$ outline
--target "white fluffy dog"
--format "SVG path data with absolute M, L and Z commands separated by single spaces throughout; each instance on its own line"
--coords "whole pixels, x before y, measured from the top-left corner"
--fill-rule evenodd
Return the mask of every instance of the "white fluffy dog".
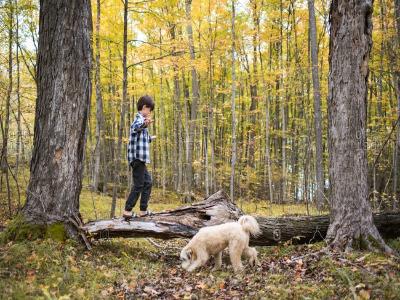
M 255 218 L 251 216 L 246 215 L 239 218 L 238 222 L 233 222 L 201 228 L 197 234 L 192 239 L 182 250 L 180 256 L 183 268 L 190 272 L 205 264 L 211 256 L 215 256 L 215 269 L 221 268 L 222 260 L 222 251 L 228 247 L 231 262 L 235 272 L 240 272 L 243 268 L 241 260 L 242 254 L 248 257 L 251 265 L 257 264 L 257 252 L 255 248 L 249 247 L 249 239 L 250 235 L 255 236 L 261 233 L 258 223 Z

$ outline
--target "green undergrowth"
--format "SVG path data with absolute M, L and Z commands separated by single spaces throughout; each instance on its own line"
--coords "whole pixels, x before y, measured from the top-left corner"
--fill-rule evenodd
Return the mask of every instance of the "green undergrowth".
M 167 241 L 140 239 L 116 239 L 97 242 L 91 251 L 87 251 L 82 245 L 70 240 L 58 241 L 51 238 L 30 241 L 26 240 L 9 242 L 0 246 L 0 298 L 5 299 L 205 299 L 389 299 L 400 299 L 400 270 L 398 258 L 370 252 L 354 252 L 347 255 L 334 253 L 322 254 L 318 251 L 323 247 L 322 243 L 311 245 L 283 245 L 271 247 L 258 247 L 260 263 L 259 267 L 251 268 L 245 261 L 246 269 L 242 274 L 234 275 L 229 263 L 228 254 L 223 254 L 223 270 L 212 272 L 212 261 L 194 273 L 188 273 L 179 268 L 179 251 L 186 241 L 180 239 Z M 393 240 L 388 243 L 399 252 L 400 240 Z
M 188 240 L 178 239 L 168 241 L 141 239 L 123 239 L 103 240 L 94 244 L 92 251 L 87 251 L 82 244 L 66 239 L 63 224 L 54 224 L 50 226 L 30 225 L 19 215 L 12 220 L 3 223 L 7 227 L 0 235 L 0 299 L 219 299 L 400 299 L 400 262 L 398 258 L 370 252 L 354 252 L 346 255 L 337 253 L 321 254 L 322 243 L 310 245 L 292 245 L 288 243 L 272 247 L 258 247 L 260 266 L 251 269 L 244 261 L 246 268 L 242 274 L 234 275 L 230 266 L 228 254 L 224 253 L 222 270 L 212 272 L 213 260 L 197 272 L 189 274 L 179 267 L 179 252 Z M 300 214 L 307 214 L 307 208 L 304 204 L 280 205 L 248 199 L 240 199 L 235 203 L 247 214 L 266 216 L 274 216 Z M 80 210 L 85 221 L 110 217 L 111 197 L 84 189 L 81 194 L 80 203 Z M 154 189 L 149 208 L 154 211 L 173 209 L 183 205 L 177 194 Z M 121 215 L 125 199 L 118 198 L 116 208 L 116 216 Z M 387 241 L 391 247 L 400 253 L 400 239 Z M 308 211 L 312 215 L 319 214 L 311 206 Z
M 67 237 L 64 225 L 61 223 L 56 223 L 47 225 L 41 224 L 31 224 L 27 222 L 21 214 L 19 214 L 11 220 L 4 231 L 0 236 L 0 243 L 3 244 L 12 241 L 21 242 L 19 241 L 33 240 L 45 238 L 53 239 L 59 241 L 64 241 Z

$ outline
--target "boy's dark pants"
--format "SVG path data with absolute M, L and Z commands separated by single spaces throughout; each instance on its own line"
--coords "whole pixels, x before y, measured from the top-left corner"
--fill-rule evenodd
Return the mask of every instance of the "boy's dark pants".
M 127 211 L 131 211 L 135 205 L 141 193 L 140 208 L 141 211 L 146 211 L 147 209 L 149 199 L 151 191 L 152 185 L 152 179 L 150 175 L 147 170 L 145 163 L 141 161 L 136 159 L 131 163 L 133 180 L 133 184 L 128 198 L 126 202 L 125 209 Z

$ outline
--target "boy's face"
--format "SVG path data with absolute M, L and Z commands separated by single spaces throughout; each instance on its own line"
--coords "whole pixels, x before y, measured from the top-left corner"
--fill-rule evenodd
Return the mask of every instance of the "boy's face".
M 141 111 L 141 115 L 142 113 L 143 117 L 147 117 L 151 115 L 151 111 L 150 107 L 148 107 L 145 105 L 144 105 Z

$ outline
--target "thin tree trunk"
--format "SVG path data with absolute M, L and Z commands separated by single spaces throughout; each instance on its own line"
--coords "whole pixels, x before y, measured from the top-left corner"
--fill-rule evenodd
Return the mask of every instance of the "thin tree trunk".
M 16 17 L 16 53 L 16 57 L 17 79 L 16 85 L 17 107 L 17 136 L 16 149 L 17 151 L 16 160 L 15 175 L 18 179 L 19 164 L 21 159 L 22 141 L 21 117 L 20 84 L 20 69 L 19 50 L 18 46 L 19 42 L 19 15 L 18 0 L 15 1 Z M 18 199 L 18 206 L 20 206 L 20 199 Z M 23 154 L 22 159 L 23 161 Z
M 311 52 L 312 68 L 313 93 L 314 99 L 314 125 L 315 133 L 316 155 L 315 163 L 317 187 L 316 192 L 316 202 L 318 210 L 321 210 L 324 202 L 324 187 L 323 164 L 322 129 L 321 102 L 318 64 L 317 34 L 316 22 L 315 17 L 314 0 L 308 0 L 308 5 L 309 15 Z
M 258 48 L 260 60 L 261 71 L 261 75 L 263 87 L 263 101 L 265 104 L 265 114 L 266 112 L 265 119 L 265 156 L 264 177 L 265 179 L 268 177 L 269 200 L 272 204 L 273 200 L 273 192 L 272 179 L 271 164 L 270 141 L 270 115 L 271 93 L 271 86 L 266 84 L 264 66 L 261 51 L 261 43 L 259 42 Z M 272 63 L 271 58 L 271 45 L 269 48 L 269 71 L 271 72 Z M 266 189 L 266 180 L 264 182 L 264 186 Z
M 186 199 L 187 195 L 189 181 L 192 182 L 192 177 L 189 178 L 187 175 L 189 166 L 188 165 L 192 163 L 189 161 L 190 143 L 190 126 L 189 105 L 189 88 L 186 82 L 185 74 L 183 70 L 182 71 L 182 83 L 183 87 L 184 103 L 184 107 L 185 123 L 186 121 L 185 128 L 185 164 L 184 173 L 185 171 L 184 186 L 185 196 L 183 200 L 183 201 L 187 201 L 189 199 Z
M 394 163 L 393 182 L 393 192 L 394 194 L 393 209 L 397 209 L 400 201 L 400 192 L 398 186 L 398 181 L 400 154 L 400 124 L 397 124 L 396 134 L 395 151 Z M 397 37 L 395 45 L 398 53 L 400 52 L 400 0 L 395 0 L 395 7 L 396 29 L 396 33 Z M 397 118 L 400 119 L 400 65 L 397 59 L 397 66 L 395 74 L 396 82 L 397 104 Z M 398 54 L 394 56 L 398 58 Z
M 283 89 L 283 73 L 282 75 L 283 69 L 283 25 L 283 0 L 280 0 L 280 41 L 279 46 L 280 44 L 279 51 L 279 71 L 280 73 L 279 78 L 280 86 L 279 84 L 280 90 L 278 90 L 280 101 L 281 108 L 280 110 L 280 114 L 282 125 L 282 143 L 281 147 L 282 155 L 282 186 L 281 184 L 282 189 L 280 197 L 282 204 L 286 199 L 287 174 L 286 165 L 286 115 L 285 110 L 286 102 L 282 96 L 281 90 Z
M 103 111 L 102 90 L 100 73 L 100 31 L 101 9 L 101 4 L 100 0 L 97 0 L 96 28 L 95 39 L 96 48 L 95 61 L 95 74 L 96 96 L 96 130 L 94 158 L 93 183 L 92 181 L 93 190 L 98 191 L 99 189 L 100 168 L 101 156 L 101 152 L 103 148 L 102 138 L 102 134 L 104 125 L 103 116 Z
M 115 177 L 118 181 L 117 184 L 114 184 L 113 197 L 110 214 L 111 218 L 115 216 L 116 199 L 117 189 L 121 182 L 121 178 L 119 169 L 121 164 L 122 150 L 122 145 L 123 129 L 125 125 L 125 118 L 127 98 L 127 39 L 128 5 L 128 0 L 124 0 L 124 16 L 123 47 L 123 52 L 122 63 L 123 75 L 122 96 L 122 100 L 120 114 L 120 119 L 118 131 L 118 141 L 116 154 L 117 158 L 116 160 L 117 166 L 117 173 Z
M 167 148 L 166 141 L 167 135 L 166 133 L 167 131 L 165 119 L 166 117 L 164 104 L 163 97 L 163 71 L 161 66 L 160 69 L 160 106 L 161 116 L 159 121 L 161 123 L 159 127 L 160 131 L 161 139 L 159 144 L 161 152 L 161 167 L 162 165 L 161 175 L 162 195 L 164 196 L 166 192 L 166 176 L 167 166 L 166 162 L 167 158 Z M 159 33 L 160 53 L 160 57 L 162 54 L 161 48 L 162 46 L 162 32 L 160 27 Z
M 215 165 L 215 137 L 214 114 L 214 66 L 213 61 L 214 55 L 215 41 L 215 37 L 212 30 L 211 23 L 211 11 L 210 9 L 211 5 L 211 1 L 209 0 L 208 5 L 209 3 L 209 30 L 208 32 L 210 40 L 209 49 L 209 60 L 208 64 L 209 74 L 209 98 L 208 121 L 208 129 L 210 133 L 209 136 L 210 141 L 211 159 L 210 185 L 211 193 L 215 192 L 216 188 Z
M 372 248 L 378 245 L 387 252 L 391 252 L 390 248 L 386 245 L 373 222 L 371 207 L 368 201 L 367 166 L 366 112 L 368 75 L 369 71 L 368 64 L 372 41 L 372 13 L 373 9 L 371 1 L 337 0 L 332 2 L 330 14 L 331 31 L 329 61 L 330 65 L 328 102 L 330 179 L 331 189 L 330 197 L 331 207 L 331 223 L 328 230 L 327 239 L 331 246 L 343 250 L 350 250 L 354 247 L 363 247 Z
M 186 172 L 187 180 L 185 195 L 186 201 L 191 201 L 193 192 L 192 188 L 193 178 L 193 165 L 192 167 L 194 144 L 194 138 L 197 128 L 196 121 L 197 123 L 197 108 L 199 101 L 200 96 L 199 91 L 198 73 L 194 65 L 195 56 L 192 25 L 191 6 L 192 0 L 185 0 L 185 10 L 187 22 L 186 30 L 188 35 L 189 45 L 190 58 L 192 66 L 191 67 L 192 91 L 192 97 L 190 113 L 189 132 L 189 140 L 187 160 L 187 168 Z
M 91 49 L 91 8 L 90 1 L 55 1 L 42 0 L 40 8 L 39 32 L 38 69 L 38 92 L 35 116 L 34 146 L 32 155 L 30 180 L 27 190 L 27 202 L 22 210 L 28 222 L 42 223 L 64 222 L 70 235 L 75 236 L 75 227 L 71 226 L 70 219 L 79 214 L 79 196 L 82 185 L 85 138 L 91 91 L 90 76 L 92 54 Z M 61 82 L 68 82 L 68 84 L 58 84 Z
M 4 127 L 2 149 L 0 160 L 1 174 L 5 173 L 6 180 L 7 194 L 9 214 L 10 218 L 12 215 L 12 207 L 10 186 L 9 182 L 8 157 L 8 143 L 10 123 L 10 112 L 11 98 L 13 87 L 13 69 L 12 71 L 13 63 L 13 38 L 14 40 L 13 31 L 14 11 L 13 4 L 12 0 L 8 0 L 8 5 L 8 44 L 8 86 L 6 100 Z
M 236 58 L 235 60 L 236 51 L 235 47 L 236 42 L 235 29 L 235 0 L 231 0 L 232 13 L 231 18 L 231 58 L 232 62 L 231 73 L 231 77 L 232 82 L 231 89 L 231 103 L 232 125 L 232 129 L 231 164 L 230 187 L 230 198 L 234 203 L 234 190 L 235 170 L 237 145 L 236 144 L 236 112 L 235 105 L 236 81 L 235 64 Z
M 259 22 L 257 0 L 251 0 L 250 3 L 252 12 L 253 30 L 252 42 L 253 44 L 253 75 L 249 76 L 250 84 L 250 94 L 251 102 L 249 111 L 250 113 L 250 123 L 248 137 L 248 155 L 246 158 L 248 166 L 254 167 L 255 155 L 255 137 L 256 121 L 257 117 L 255 112 L 254 112 L 257 108 L 257 102 L 258 94 L 257 89 L 258 81 L 257 52 L 258 32 L 257 27 L 258 29 Z

